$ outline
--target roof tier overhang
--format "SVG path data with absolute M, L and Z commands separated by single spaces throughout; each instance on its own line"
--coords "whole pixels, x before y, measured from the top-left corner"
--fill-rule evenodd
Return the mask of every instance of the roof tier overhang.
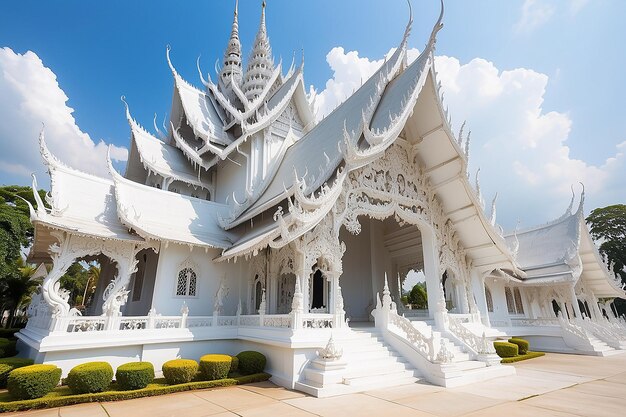
M 195 135 L 203 141 L 202 145 L 197 147 L 191 144 L 196 141 L 182 136 L 177 130 L 174 119 L 170 123 L 170 132 L 173 142 L 185 155 L 190 162 L 207 170 L 225 160 L 251 137 L 272 125 L 285 111 L 289 104 L 293 102 L 303 123 L 305 133 L 314 123 L 314 117 L 307 99 L 303 77 L 302 66 L 295 71 L 290 71 L 289 76 L 283 82 L 278 73 L 277 77 L 281 79 L 281 84 L 267 100 L 261 100 L 256 107 L 242 113 L 227 99 L 221 96 L 218 88 L 209 82 L 203 81 L 207 86 L 209 92 L 205 93 L 193 87 L 179 76 L 169 60 L 168 51 L 168 61 L 174 75 L 176 87 L 172 115 L 179 114 L 181 109 L 176 108 L 179 102 L 185 117 Z M 215 141 L 205 134 L 201 134 L 203 129 L 215 132 L 219 129 L 225 134 L 232 124 L 227 123 L 214 129 L 206 113 L 213 113 L 219 115 L 217 108 L 216 99 L 226 112 L 239 114 L 234 122 L 240 125 L 241 134 L 236 138 L 227 132 L 228 141 Z M 192 91 L 188 94 L 181 94 L 185 91 Z
M 202 188 L 211 190 L 213 188 L 207 183 L 207 179 L 203 179 L 203 174 L 201 170 L 195 171 L 194 167 L 182 153 L 179 149 L 167 144 L 153 136 L 137 123 L 131 116 L 127 107 L 126 111 L 127 117 L 131 130 L 131 138 L 138 152 L 139 158 L 145 169 L 156 174 L 169 181 L 180 181 L 190 185 L 195 188 Z
M 133 229 L 136 233 L 145 238 L 186 245 L 208 248 L 217 248 L 224 249 L 230 247 L 234 238 L 232 234 L 224 231 L 219 224 L 219 218 L 226 216 L 229 210 L 228 206 L 166 191 L 133 182 L 123 177 L 113 168 L 109 158 L 109 166 L 113 179 L 118 214 L 121 221 L 126 227 Z
M 579 254 L 582 264 L 582 268 L 581 279 L 587 288 L 590 289 L 597 298 L 611 298 L 618 297 L 626 299 L 626 292 L 620 276 L 611 271 L 603 259 L 590 234 L 588 227 L 582 217 L 580 220 L 580 241 Z
M 48 168 L 51 180 L 51 191 L 46 199 L 51 208 L 46 208 L 38 193 L 34 192 L 37 205 L 36 209 L 31 206 L 30 210 L 31 220 L 35 228 L 35 240 L 28 258 L 33 262 L 46 262 L 50 259 L 48 251 L 51 244 L 58 240 L 50 234 L 54 231 L 60 231 L 79 236 L 92 237 L 98 239 L 131 242 L 142 244 L 146 242 L 143 238 L 129 231 L 118 219 L 113 181 L 76 170 L 60 162 L 48 149 L 42 132 L 40 136 L 40 149 L 45 164 Z M 33 191 L 38 189 L 36 179 L 33 175 Z

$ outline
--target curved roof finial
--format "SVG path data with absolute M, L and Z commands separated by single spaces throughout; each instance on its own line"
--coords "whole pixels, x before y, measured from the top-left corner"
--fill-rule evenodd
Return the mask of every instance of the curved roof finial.
M 167 58 L 168 65 L 170 68 L 170 69 L 174 75 L 177 75 L 177 72 L 174 67 L 171 61 L 170 56 L 171 47 L 168 43 L 166 46 L 166 60 Z
M 583 211 L 584 202 L 585 198 L 585 187 L 583 183 L 581 181 L 580 183 L 582 188 L 580 200 L 578 209 L 577 210 L 576 214 L 581 215 L 582 215 Z
M 428 46 L 433 48 L 436 42 L 436 36 L 438 32 L 442 29 L 443 25 L 442 20 L 443 20 L 444 12 L 444 2 L 445 1 L 441 0 L 441 8 L 439 17 L 433 28 L 429 39 Z
M 125 107 L 126 115 L 128 120 L 130 120 L 131 116 L 130 118 L 129 106 L 127 102 L 126 101 L 125 95 L 121 95 L 120 98 L 123 103 L 124 103 Z
M 404 35 L 402 43 L 406 44 L 407 41 L 411 31 L 413 22 L 413 15 L 411 1 L 407 0 L 407 2 L 409 9 L 409 19 L 406 26 Z

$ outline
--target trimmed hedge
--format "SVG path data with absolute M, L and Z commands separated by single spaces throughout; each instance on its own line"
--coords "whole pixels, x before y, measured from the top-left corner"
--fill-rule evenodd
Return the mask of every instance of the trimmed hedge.
M 231 365 L 229 373 L 234 373 L 238 371 L 239 367 L 239 358 L 236 356 L 231 356 Z
M 239 360 L 239 370 L 241 374 L 246 375 L 258 373 L 263 372 L 266 364 L 266 357 L 262 353 L 254 351 L 242 351 L 237 356 Z
M 198 372 L 199 366 L 195 360 L 187 359 L 176 359 L 165 362 L 162 366 L 163 375 L 169 385 L 174 385 L 191 382 Z
M 0 336 L 0 358 L 3 358 L 15 356 L 17 354 L 16 345 L 16 340 L 10 340 L 6 338 L 1 338 Z
M 151 362 L 129 362 L 118 367 L 116 373 L 116 380 L 121 389 L 126 390 L 135 390 L 144 388 L 154 380 L 154 368 Z
M 530 345 L 528 341 L 524 339 L 518 338 L 512 338 L 507 341 L 510 343 L 516 344 L 518 347 L 519 355 L 525 355 L 529 350 Z
M 230 355 L 220 354 L 208 354 L 200 357 L 200 371 L 203 379 L 209 381 L 227 378 L 229 372 L 231 368 L 232 358 Z
M 518 346 L 515 344 L 503 341 L 494 341 L 494 347 L 497 354 L 502 358 L 507 358 L 514 357 L 518 356 Z
M 175 385 L 166 385 L 154 383 L 143 389 L 128 391 L 123 391 L 115 390 L 115 384 L 113 384 L 110 391 L 99 393 L 72 395 L 66 387 L 59 387 L 47 396 L 38 399 L 17 401 L 6 401 L 8 395 L 4 395 L 0 392 L 0 412 L 21 411 L 30 409 L 51 408 L 83 403 L 89 402 L 126 400 L 187 391 L 198 389 L 204 389 L 245 384 L 264 381 L 268 380 L 272 375 L 265 373 L 261 373 L 252 375 L 213 381 L 204 381 Z
M 7 385 L 9 393 L 14 397 L 22 400 L 39 398 L 47 394 L 55 388 L 59 383 L 62 373 L 61 369 L 54 365 L 39 364 L 22 367 L 14 370 L 9 374 Z
M 105 390 L 110 386 L 113 376 L 113 370 L 110 364 L 106 362 L 89 362 L 74 367 L 70 371 L 66 380 L 67 385 L 73 393 L 77 394 L 101 392 Z
M 526 354 L 517 356 L 516 357 L 504 358 L 500 362 L 504 364 L 508 363 L 512 363 L 525 360 L 543 356 L 546 354 L 542 352 L 534 352 L 528 351 Z
M 13 370 L 21 367 L 33 365 L 35 363 L 32 359 L 13 357 L 7 358 L 0 359 L 0 388 L 6 388 L 7 384 L 7 380 L 10 373 Z

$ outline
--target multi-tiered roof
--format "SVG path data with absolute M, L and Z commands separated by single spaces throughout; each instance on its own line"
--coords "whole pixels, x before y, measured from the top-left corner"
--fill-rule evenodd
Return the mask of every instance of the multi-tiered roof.
M 410 146 L 449 221 L 473 266 L 482 274 L 496 269 L 513 280 L 529 281 L 550 276 L 534 272 L 538 262 L 530 253 L 537 248 L 530 237 L 545 232 L 521 233 L 509 244 L 495 226 L 495 208 L 490 219 L 485 215 L 480 192 L 469 184 L 467 173 L 469 139 L 452 134 L 433 65 L 437 32 L 442 28 L 443 8 L 422 53 L 412 64 L 407 65 L 407 43 L 413 21 L 410 17 L 398 48 L 364 84 L 317 125 L 304 85 L 302 64 L 283 73 L 281 62 L 275 67 L 268 35 L 264 1 L 260 25 L 244 72 L 243 68 L 237 5 L 221 69 L 217 69 L 217 84 L 200 74 L 203 90 L 184 81 L 173 66 L 168 46 L 167 59 L 175 82 L 169 125 L 160 139 L 140 126 L 125 107 L 132 135 L 128 165 L 123 176 L 110 166 L 112 179 L 102 179 L 67 167 L 50 154 L 41 135 L 42 154 L 51 174 L 52 184 L 48 211 L 41 202 L 32 216 L 38 234 L 32 258 L 46 259 L 49 244 L 54 241 L 48 229 L 59 229 L 100 239 L 151 241 L 221 249 L 219 260 L 247 256 L 267 247 L 279 247 L 311 230 L 328 214 L 339 197 L 348 174 L 381 157 L 401 136 L 416 138 Z M 576 252 L 582 247 L 597 258 L 597 251 L 579 238 L 585 223 L 577 218 Z M 564 239 L 544 239 L 542 253 L 557 253 Z M 623 290 L 604 286 L 601 294 L 623 296 Z M 568 232 L 576 227 L 562 226 Z

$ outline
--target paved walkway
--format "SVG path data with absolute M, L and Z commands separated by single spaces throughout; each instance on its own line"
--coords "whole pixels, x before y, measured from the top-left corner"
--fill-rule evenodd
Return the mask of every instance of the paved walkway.
M 424 384 L 414 384 L 323 399 L 319 399 L 279 387 L 267 382 L 235 387 L 198 391 L 125 401 L 78 405 L 54 409 L 5 414 L 33 417 L 167 417 L 180 416 L 184 417 L 267 416 L 277 417 L 286 416 L 394 416 L 402 417 L 409 416 L 505 416 L 509 417 L 562 416 L 623 416 L 626 409 L 626 353 L 604 358 L 570 355 L 552 354 L 516 364 L 517 375 L 450 389 Z

